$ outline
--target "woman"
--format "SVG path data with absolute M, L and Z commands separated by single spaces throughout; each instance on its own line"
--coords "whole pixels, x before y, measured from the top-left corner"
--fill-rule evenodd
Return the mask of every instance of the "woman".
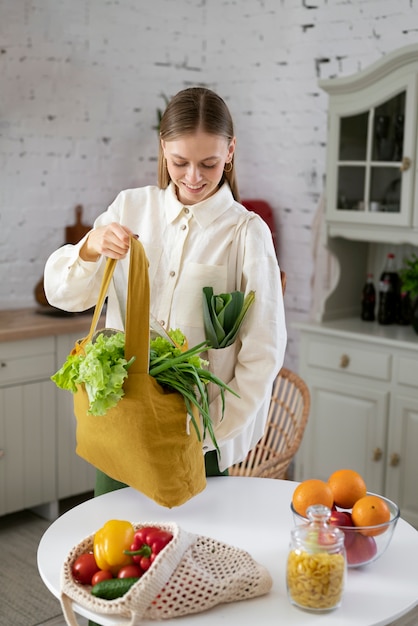
M 222 421 L 220 396 L 211 398 L 210 412 L 221 453 L 219 460 L 210 440 L 203 442 L 207 475 L 224 473 L 230 465 L 243 459 L 263 434 L 273 379 L 282 365 L 286 342 L 286 331 L 280 273 L 270 231 L 264 221 L 241 206 L 235 177 L 234 156 L 236 144 L 231 116 L 225 102 L 213 92 L 204 88 L 189 88 L 178 93 L 169 103 L 161 121 L 160 134 L 158 185 L 122 191 L 106 211 L 96 219 L 93 229 L 76 245 L 65 245 L 51 255 L 45 267 L 45 289 L 48 300 L 53 306 L 70 311 L 81 311 L 94 306 L 97 298 L 106 256 L 120 260 L 116 267 L 108 298 L 106 326 L 123 330 L 124 326 L 130 236 L 138 236 L 148 257 L 151 292 L 151 312 L 165 328 L 180 328 L 192 346 L 205 340 L 202 307 L 202 288 L 211 285 L 215 294 L 239 290 L 244 292 L 255 291 L 255 302 L 249 311 L 235 344 L 225 349 L 209 351 L 210 369 L 239 394 L 239 398 L 227 393 L 224 417 Z M 96 494 L 123 486 L 99 473 Z

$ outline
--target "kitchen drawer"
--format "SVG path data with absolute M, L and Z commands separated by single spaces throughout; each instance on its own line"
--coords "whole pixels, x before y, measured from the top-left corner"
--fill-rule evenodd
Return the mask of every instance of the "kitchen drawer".
M 418 387 L 418 360 L 405 357 L 399 357 L 399 362 L 397 382 L 400 384 L 413 387 L 416 390 Z
M 14 342 L 6 342 L 0 344 L 0 386 L 48 378 L 55 372 L 55 359 L 54 342 L 53 338 L 42 339 Z
M 361 376 L 366 376 L 373 379 L 385 381 L 389 381 L 391 377 L 391 367 L 392 359 L 391 355 L 385 352 L 374 352 L 369 349 L 350 345 L 344 345 L 315 339 L 311 339 L 308 344 L 307 361 L 309 366 L 323 368 L 334 372 L 338 372 Z

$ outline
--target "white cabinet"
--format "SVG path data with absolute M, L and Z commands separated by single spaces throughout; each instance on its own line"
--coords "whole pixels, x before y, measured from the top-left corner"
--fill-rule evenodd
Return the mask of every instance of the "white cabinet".
M 0 515 L 50 502 L 56 500 L 56 395 L 53 383 L 49 379 L 55 365 L 55 346 L 53 337 L 24 341 L 0 343 Z
M 76 421 L 73 409 L 73 395 L 69 392 L 57 388 L 57 465 L 57 487 L 59 500 L 72 495 L 86 492 L 94 489 L 95 481 L 95 468 L 76 455 Z M 68 355 L 73 348 L 76 341 L 80 338 L 80 333 L 74 334 L 56 336 L 57 370 L 64 363 Z
M 0 515 L 27 508 L 38 508 L 46 517 L 55 517 L 58 511 L 57 502 L 61 499 L 93 490 L 95 482 L 95 469 L 76 455 L 75 429 L 76 423 L 73 411 L 73 396 L 68 392 L 58 389 L 49 377 L 62 365 L 77 339 L 84 334 L 80 332 L 18 341 L 0 342 Z
M 396 393 L 393 397 L 391 407 L 391 418 L 388 434 L 388 468 L 386 476 L 386 491 L 388 496 L 399 501 L 401 505 L 402 515 L 418 528 L 418 497 L 417 493 L 418 457 L 417 453 L 418 435 L 418 354 L 406 356 L 402 355 L 395 364 L 394 376 L 396 381 Z
M 383 337 L 376 326 L 356 320 L 340 321 L 318 324 L 300 324 L 301 336 L 301 358 L 300 373 L 307 383 L 311 393 L 311 412 L 307 428 L 295 464 L 295 477 L 298 481 L 313 477 L 325 480 L 334 470 L 345 467 L 355 469 L 363 475 L 369 490 L 385 495 L 397 502 L 404 518 L 418 527 L 418 491 L 415 486 L 418 469 L 416 450 L 418 442 L 418 342 L 411 328 L 404 330 L 404 338 L 411 338 L 411 343 L 394 338 L 398 329 L 392 327 Z M 373 327 L 375 333 L 368 334 Z
M 345 78 L 320 81 L 320 85 L 329 95 L 329 116 L 328 125 L 326 210 L 328 231 L 331 236 L 339 236 L 365 241 L 384 241 L 418 244 L 418 201 L 416 174 L 417 168 L 418 46 L 413 45 L 394 52 L 358 74 Z
M 363 475 L 370 490 L 388 496 L 400 506 L 402 516 L 418 528 L 418 454 L 418 336 L 411 328 L 394 325 L 382 326 L 375 322 L 363 322 L 360 318 L 361 291 L 369 272 L 373 273 L 376 287 L 387 252 L 394 252 L 399 263 L 412 252 L 418 252 L 418 45 L 412 45 L 391 53 L 354 76 L 321 81 L 320 85 L 329 95 L 326 192 L 325 197 L 325 252 L 336 261 L 328 266 L 336 269 L 329 281 L 328 293 L 323 293 L 314 321 L 295 325 L 300 331 L 300 373 L 307 383 L 312 397 L 309 421 L 295 464 L 295 477 L 299 480 L 314 477 L 325 479 L 335 470 L 344 467 L 356 469 Z

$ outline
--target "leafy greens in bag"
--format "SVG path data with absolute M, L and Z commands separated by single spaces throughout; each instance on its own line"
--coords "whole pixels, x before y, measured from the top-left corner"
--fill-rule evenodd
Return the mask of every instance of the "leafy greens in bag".
M 128 369 L 135 357 L 128 362 L 125 358 L 125 336 L 123 332 L 115 332 L 111 334 L 97 334 L 94 341 L 85 345 L 85 355 L 81 352 L 70 354 L 61 369 L 50 378 L 60 388 L 75 393 L 78 385 L 84 383 L 90 401 L 89 413 L 95 415 L 104 415 L 109 409 L 114 407 L 124 395 L 123 383 L 128 373 Z
M 208 382 L 219 386 L 222 400 L 222 417 L 225 404 L 224 394 L 226 390 L 238 395 L 205 367 L 209 364 L 199 356 L 203 350 L 207 349 L 208 343 L 204 342 L 188 350 L 186 338 L 180 330 L 169 330 L 167 337 L 158 335 L 150 340 L 150 359 L 149 374 L 155 378 L 159 384 L 179 392 L 183 396 L 186 408 L 200 440 L 200 433 L 193 410 L 195 406 L 202 418 L 203 428 L 203 439 L 208 431 L 215 448 L 219 451 L 210 416 L 207 389 Z M 105 332 L 97 333 L 93 342 L 85 344 L 85 352 L 71 353 L 59 371 L 54 374 L 51 378 L 59 388 L 75 393 L 79 384 L 84 384 L 89 398 L 89 413 L 95 415 L 104 415 L 109 409 L 114 407 L 124 395 L 123 384 L 134 357 L 128 362 L 124 357 L 125 335 L 122 331 Z

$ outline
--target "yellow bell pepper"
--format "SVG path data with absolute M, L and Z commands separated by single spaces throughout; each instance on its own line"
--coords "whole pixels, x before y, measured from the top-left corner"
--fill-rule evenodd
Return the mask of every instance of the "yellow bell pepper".
M 132 557 L 124 553 L 125 550 L 129 550 L 134 538 L 134 528 L 131 522 L 122 520 L 108 520 L 104 526 L 95 533 L 93 543 L 93 552 L 98 567 L 103 570 L 110 570 L 115 576 L 122 566 L 132 563 Z

